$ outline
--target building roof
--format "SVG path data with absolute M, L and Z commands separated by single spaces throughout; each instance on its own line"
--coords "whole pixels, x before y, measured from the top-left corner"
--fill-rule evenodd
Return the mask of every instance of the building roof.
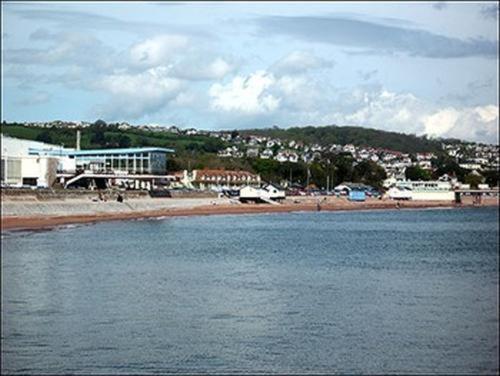
M 76 156 L 99 155 L 129 154 L 146 153 L 150 152 L 167 153 L 172 153 L 176 152 L 172 149 L 154 147 L 148 147 L 144 148 L 126 148 L 104 149 L 73 150 L 69 150 L 65 149 L 59 150 L 29 149 L 30 154 L 38 154 L 42 153 L 59 156 L 63 155 L 68 156 Z

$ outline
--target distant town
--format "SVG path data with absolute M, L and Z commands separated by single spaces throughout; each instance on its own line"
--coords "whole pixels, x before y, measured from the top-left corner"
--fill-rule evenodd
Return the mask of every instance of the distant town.
M 128 187 L 153 189 L 164 179 L 169 180 L 168 186 L 210 190 L 235 189 L 247 184 L 259 185 L 266 180 L 287 189 L 330 191 L 337 185 L 358 183 L 381 189 L 388 189 L 403 181 L 445 181 L 456 187 L 498 186 L 499 146 L 452 140 L 432 140 L 433 150 L 415 152 L 351 143 L 306 142 L 303 138 L 279 137 L 259 131 L 245 130 L 209 131 L 192 128 L 182 129 L 176 126 L 142 125 L 132 125 L 126 122 L 108 124 L 101 120 L 92 123 L 56 121 L 46 122 L 2 123 L 2 136 L 30 139 L 41 144 L 26 148 L 26 154 L 54 157 L 62 147 L 59 142 L 54 142 L 54 136 L 64 132 L 72 142 L 81 133 L 89 132 L 85 139 L 90 143 L 101 142 L 95 150 L 80 150 L 80 140 L 74 149 L 63 146 L 66 154 L 71 160 L 81 164 L 63 168 L 59 162 L 57 182 L 68 188 L 68 182 L 89 181 L 82 173 L 91 170 L 95 173 L 122 173 L 136 176 L 138 180 Z M 14 158 L 11 151 L 21 146 L 12 146 L 10 152 L 2 148 L 2 183 L 6 185 L 5 160 Z M 44 131 L 27 133 L 25 137 L 19 137 L 15 130 L 23 131 L 27 129 L 36 129 Z M 111 157 L 113 150 L 106 145 L 115 145 L 117 156 Z M 140 148 L 148 148 L 145 162 Z M 141 174 L 159 175 L 155 177 L 140 177 Z M 45 182 L 45 186 L 52 186 L 54 182 Z M 113 132 L 118 132 L 120 136 L 113 138 Z M 130 159 L 125 159 L 123 153 L 130 155 Z M 15 184 L 23 185 L 19 178 Z M 131 157 L 135 152 L 141 157 Z M 430 141 L 412 136 L 417 140 Z M 33 182 L 32 178 L 23 182 Z M 118 142 L 110 144 L 112 139 Z

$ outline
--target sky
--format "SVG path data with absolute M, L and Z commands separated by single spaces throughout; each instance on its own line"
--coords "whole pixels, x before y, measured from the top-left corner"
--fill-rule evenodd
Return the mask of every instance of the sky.
M 2 121 L 47 121 L 51 120 L 125 122 L 133 124 L 153 124 L 210 130 L 297 126 L 352 125 L 433 137 L 451 137 L 471 141 L 498 144 L 498 2 L 283 2 L 2 2 Z

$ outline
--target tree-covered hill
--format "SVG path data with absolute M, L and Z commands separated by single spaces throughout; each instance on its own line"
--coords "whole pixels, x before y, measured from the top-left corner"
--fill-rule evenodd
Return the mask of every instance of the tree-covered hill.
M 225 147 L 226 143 L 219 139 L 203 135 L 193 135 L 189 136 L 181 134 L 175 134 L 167 131 L 161 132 L 154 132 L 135 128 L 124 130 L 119 129 L 117 124 L 108 124 L 99 121 L 87 127 L 81 129 L 81 149 L 88 149 L 115 148 L 138 147 L 147 147 L 151 146 L 158 147 L 174 148 L 179 153 L 195 151 L 213 153 Z M 72 148 L 76 147 L 76 130 L 71 128 L 54 126 L 46 128 L 32 126 L 16 123 L 3 123 L 1 129 L 1 133 L 12 137 L 40 141 Z
M 258 135 L 265 136 L 287 140 L 301 141 L 307 144 L 329 145 L 334 144 L 352 144 L 358 146 L 368 146 L 410 153 L 423 152 L 436 152 L 441 150 L 441 142 L 437 140 L 433 140 L 423 137 L 419 137 L 412 135 L 360 127 L 348 126 L 341 126 L 329 125 L 331 126 L 315 127 L 311 126 L 303 127 L 296 127 L 283 129 L 279 128 L 253 129 L 238 131 L 242 135 Z

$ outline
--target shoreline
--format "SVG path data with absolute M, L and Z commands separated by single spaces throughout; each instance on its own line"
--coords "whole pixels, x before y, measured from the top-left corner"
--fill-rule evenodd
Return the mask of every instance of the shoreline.
M 164 217 L 175 217 L 217 215 L 248 214 L 307 212 L 318 211 L 317 199 L 309 199 L 299 200 L 303 202 L 286 202 L 280 205 L 262 204 L 230 204 L 226 203 L 213 205 L 199 205 L 188 207 L 181 207 L 163 208 L 156 210 L 141 210 L 125 212 L 116 212 L 68 215 L 41 215 L 1 216 L 1 230 L 31 230 L 52 228 L 63 225 L 95 223 L 105 221 L 142 219 Z M 357 211 L 398 209 L 397 203 L 393 201 L 369 200 L 362 202 L 350 202 L 346 200 L 326 201 L 321 202 L 321 211 Z M 486 201 L 480 205 L 474 205 L 468 202 L 458 205 L 453 202 L 445 201 L 410 201 L 400 202 L 399 209 L 460 208 L 475 207 L 498 207 L 498 199 Z

